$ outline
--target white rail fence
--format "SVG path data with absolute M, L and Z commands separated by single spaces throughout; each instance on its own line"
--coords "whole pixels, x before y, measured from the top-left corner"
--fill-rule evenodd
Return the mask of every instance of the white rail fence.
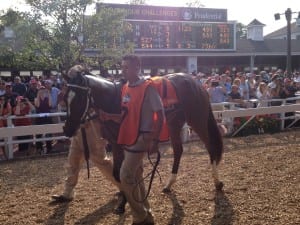
M 228 128 L 232 136 L 236 135 L 248 123 L 257 115 L 276 114 L 280 115 L 279 118 L 281 122 L 281 131 L 285 128 L 284 124 L 286 119 L 291 119 L 294 121 L 288 126 L 291 126 L 299 120 L 300 120 L 300 97 L 295 97 L 295 98 L 272 100 L 266 101 L 269 102 L 280 101 L 282 105 L 278 106 L 260 107 L 262 102 L 255 101 L 251 101 L 258 105 L 256 108 L 236 108 L 236 104 L 228 102 L 213 104 L 214 105 L 220 105 L 224 107 L 224 110 L 220 111 L 213 111 L 215 118 L 223 122 Z M 8 159 L 13 159 L 13 149 L 15 144 L 22 143 L 30 143 L 40 141 L 53 140 L 68 139 L 63 134 L 63 123 L 61 122 L 53 124 L 22 126 L 14 126 L 13 121 L 18 118 L 27 117 L 27 118 L 48 117 L 54 117 L 59 118 L 67 114 L 62 112 L 60 113 L 32 114 L 25 116 L 10 116 L 6 118 L 8 126 L 0 129 L 0 147 L 4 147 Z M 247 122 L 237 130 L 232 132 L 234 117 L 250 117 Z M 183 142 L 189 141 L 189 127 L 185 126 L 182 133 Z M 16 136 L 32 135 L 33 138 L 22 140 L 17 140 Z M 293 116 L 286 117 L 284 113 L 293 112 Z M 40 138 L 35 137 L 39 134 L 43 136 Z M 52 137 L 47 137 L 46 134 L 52 134 Z M 295 101 L 296 103 L 292 104 L 288 102 Z M 1 116 L 0 119 L 4 119 Z
M 14 126 L 13 121 L 19 118 L 29 118 L 48 117 L 59 118 L 56 120 L 60 121 L 60 116 L 66 116 L 66 113 L 62 112 L 58 113 L 50 113 L 32 114 L 24 116 L 15 116 L 15 115 L 5 118 L 7 122 L 7 127 L 0 128 L 0 147 L 4 146 L 6 154 L 8 159 L 13 159 L 14 146 L 15 144 L 24 143 L 30 143 L 39 141 L 56 140 L 67 139 L 67 137 L 63 135 L 63 131 L 62 126 L 63 128 L 64 123 L 60 122 L 55 124 L 33 125 L 27 126 Z M 16 139 L 17 136 L 25 136 L 27 135 L 31 135 L 34 137 L 29 139 L 19 140 Z M 52 137 L 47 137 L 46 134 L 52 134 Z M 37 138 L 36 135 L 43 135 L 39 138 Z M 0 117 L 0 119 L 2 118 L 4 117 Z

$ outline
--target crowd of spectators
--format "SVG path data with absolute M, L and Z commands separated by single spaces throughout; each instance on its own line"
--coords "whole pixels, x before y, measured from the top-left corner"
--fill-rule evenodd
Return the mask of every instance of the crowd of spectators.
M 11 115 L 20 116 L 20 118 L 13 119 L 14 126 L 24 126 L 34 124 L 40 125 L 45 124 L 57 123 L 58 118 L 54 117 L 43 116 L 33 119 L 22 117 L 23 116 L 35 113 L 49 113 L 63 111 L 66 109 L 62 100 L 65 92 L 65 85 L 63 80 L 58 75 L 49 75 L 51 76 L 31 77 L 27 81 L 23 80 L 23 77 L 18 76 L 14 77 L 13 81 L 4 80 L 0 79 L 0 118 L 0 127 L 4 127 L 7 126 L 7 122 L 6 117 Z M 36 149 L 40 152 L 50 152 L 52 149 L 52 145 L 51 141 L 47 141 L 45 150 L 42 142 L 36 142 Z M 28 151 L 29 145 L 28 143 L 20 143 L 18 147 L 18 151 Z M 16 138 L 19 140 L 27 139 L 31 136 L 21 136 Z M 41 135 L 37 135 L 38 139 Z
M 281 102 L 270 103 L 270 101 L 265 102 L 262 100 L 281 99 L 295 97 L 295 93 L 300 90 L 300 73 L 295 71 L 291 77 L 287 77 L 281 69 L 276 71 L 268 72 L 264 71 L 248 73 L 240 72 L 233 73 L 228 71 L 222 74 L 214 74 L 208 75 L 201 73 L 192 73 L 198 83 L 206 89 L 209 95 L 211 103 L 217 103 L 232 102 L 238 107 L 244 108 L 253 107 L 253 100 L 260 101 L 260 106 L 276 105 Z M 34 113 L 43 113 L 62 112 L 66 110 L 65 103 L 63 99 L 67 89 L 63 80 L 58 75 L 49 75 L 51 76 L 31 77 L 25 82 L 22 77 L 16 76 L 13 81 L 5 81 L 0 79 L 0 118 L 0 127 L 7 126 L 5 118 L 11 115 L 22 116 Z M 46 124 L 57 123 L 58 117 L 39 117 L 34 119 L 22 118 L 18 118 L 14 120 L 14 126 L 20 126 L 34 124 Z M 43 151 L 43 145 L 48 153 L 52 148 L 51 141 L 47 141 L 45 146 L 40 142 L 36 142 L 36 147 L 39 151 Z M 29 148 L 28 144 L 19 144 L 19 151 L 25 151 Z M 213 106 L 215 110 L 223 110 L 217 106 Z M 151 76 L 159 74 L 156 70 Z M 17 137 L 21 140 L 29 137 Z
M 213 74 L 209 76 L 201 73 L 194 75 L 196 80 L 208 91 L 211 103 L 233 102 L 239 107 L 246 108 L 255 106 L 251 100 L 257 100 L 261 105 L 259 106 L 266 106 L 280 104 L 280 102 L 265 101 L 265 100 L 280 99 L 284 99 L 294 97 L 297 92 L 300 91 L 300 72 L 294 72 L 291 77 L 287 77 L 282 70 L 278 70 L 269 73 L 262 71 L 258 73 L 248 73 L 238 72 L 233 74 L 227 71 L 223 74 Z

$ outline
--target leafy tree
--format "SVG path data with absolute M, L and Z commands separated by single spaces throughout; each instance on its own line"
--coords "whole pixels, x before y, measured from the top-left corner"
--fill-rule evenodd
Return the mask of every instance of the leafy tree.
M 99 53 L 95 63 L 99 63 L 102 69 L 108 69 L 113 65 L 117 65 L 123 55 L 130 52 L 133 52 L 134 48 L 134 44 L 129 40 L 128 35 L 132 29 L 130 24 L 124 21 L 125 15 L 125 11 L 121 10 L 115 10 L 111 8 L 99 8 L 98 13 L 86 19 L 84 32 L 85 36 L 84 40 L 85 46 Z
M 61 69 L 66 69 L 75 63 L 81 60 L 84 47 L 80 41 L 79 38 L 82 31 L 82 22 L 86 7 L 93 2 L 90 0 L 50 0 L 46 1 L 42 0 L 25 0 L 32 8 L 32 19 L 34 19 L 36 24 L 44 27 L 44 29 L 39 30 L 35 30 L 36 38 L 31 40 L 34 44 L 41 43 L 40 48 L 36 50 L 38 51 L 41 57 L 47 57 L 59 64 Z
M 30 36 L 29 30 L 30 30 L 27 22 L 25 18 L 25 14 L 10 9 L 1 15 L 2 34 L 1 37 L 0 49 L 1 67 L 11 68 L 14 69 L 18 69 L 22 67 L 19 63 L 19 58 L 23 56 L 22 52 L 26 43 L 28 39 L 28 33 Z
M 246 39 L 247 37 L 247 27 L 243 24 L 241 23 L 237 23 L 236 26 L 236 38 L 239 39 Z
M 96 66 L 100 62 L 105 68 L 109 68 L 117 62 L 124 53 L 133 52 L 133 44 L 126 40 L 126 32 L 130 30 L 130 25 L 123 21 L 125 13 L 120 11 L 115 12 L 107 10 L 100 10 L 98 14 L 90 16 L 85 16 L 86 7 L 93 2 L 90 0 L 25 0 L 31 7 L 31 12 L 27 13 L 22 13 L 13 11 L 9 11 L 0 18 L 0 28 L 9 27 L 15 32 L 15 36 L 9 45 L 5 43 L 0 46 L 0 59 L 3 59 L 0 63 L 12 68 L 19 69 L 28 69 L 32 70 L 39 69 L 52 69 L 58 66 L 61 70 L 66 69 L 78 62 L 88 61 Z M 86 48 L 91 48 L 99 52 L 98 57 L 93 59 L 84 57 L 84 52 Z

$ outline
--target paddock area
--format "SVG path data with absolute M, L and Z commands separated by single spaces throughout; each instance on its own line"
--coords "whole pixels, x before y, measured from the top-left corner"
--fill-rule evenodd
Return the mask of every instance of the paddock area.
M 286 132 L 234 138 L 225 138 L 225 154 L 219 167 L 220 178 L 224 183 L 224 193 L 215 193 L 208 160 L 208 156 L 201 143 L 197 141 L 186 143 L 179 171 L 177 183 L 173 187 L 173 192 L 169 194 L 162 193 L 164 182 L 168 177 L 171 170 L 172 160 L 171 149 L 166 144 L 161 147 L 162 156 L 159 171 L 162 182 L 156 173 L 149 199 L 157 225 L 268 225 L 291 225 L 300 224 L 300 129 L 295 129 Z M 81 170 L 79 182 L 76 188 L 76 195 L 73 202 L 54 205 L 51 201 L 51 195 L 61 193 L 66 173 L 65 166 L 67 158 L 66 154 L 60 154 L 27 159 L 18 159 L 0 162 L 0 224 L 10 225 L 21 224 L 71 225 L 76 224 L 97 225 L 126 225 L 131 224 L 130 210 L 127 205 L 126 212 L 123 216 L 113 215 L 113 209 L 116 203 L 115 194 L 117 190 L 104 178 L 97 168 L 91 167 L 91 178 L 87 179 L 87 172 L 85 168 Z M 150 165 L 145 159 L 146 167 L 150 169 Z

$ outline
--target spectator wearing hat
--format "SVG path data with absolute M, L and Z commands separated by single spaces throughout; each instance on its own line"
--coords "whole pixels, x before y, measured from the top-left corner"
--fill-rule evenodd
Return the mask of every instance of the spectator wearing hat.
M 226 97 L 226 89 L 224 85 L 219 85 L 219 80 L 215 79 L 212 79 L 211 81 L 211 85 L 207 90 L 208 94 L 210 98 L 210 102 L 213 103 L 221 103 L 225 101 Z M 223 110 L 223 105 L 222 107 L 216 106 L 215 107 L 214 105 L 213 110 Z
M 19 116 L 23 116 L 35 113 L 35 108 L 33 104 L 26 98 L 25 98 L 22 96 L 18 96 L 16 100 L 16 105 L 13 110 L 15 116 L 16 115 L 17 117 Z M 32 124 L 32 123 L 30 118 L 23 117 L 23 118 L 16 118 L 14 121 L 14 125 L 17 126 L 27 126 Z M 18 149 L 20 152 L 23 151 L 28 151 L 29 145 L 29 143 L 19 143 L 18 145 Z M 24 136 L 18 136 L 17 139 L 20 140 L 24 140 L 32 138 L 32 135 L 26 135 Z
M 237 103 L 237 106 L 240 107 L 245 108 L 246 106 L 245 102 L 242 97 L 239 91 L 240 90 L 238 85 L 234 84 L 233 84 L 231 88 L 231 92 L 228 95 L 228 101 L 230 102 Z
M 14 79 L 14 81 L 12 85 L 12 91 L 16 93 L 18 93 L 19 96 L 23 96 L 26 92 L 27 89 L 25 84 L 20 80 L 22 79 L 18 76 L 17 75 Z
M 261 81 L 262 81 L 268 84 L 270 81 L 270 75 L 265 71 L 260 71 L 259 76 L 261 80 L 259 81 L 258 82 L 259 85 Z

